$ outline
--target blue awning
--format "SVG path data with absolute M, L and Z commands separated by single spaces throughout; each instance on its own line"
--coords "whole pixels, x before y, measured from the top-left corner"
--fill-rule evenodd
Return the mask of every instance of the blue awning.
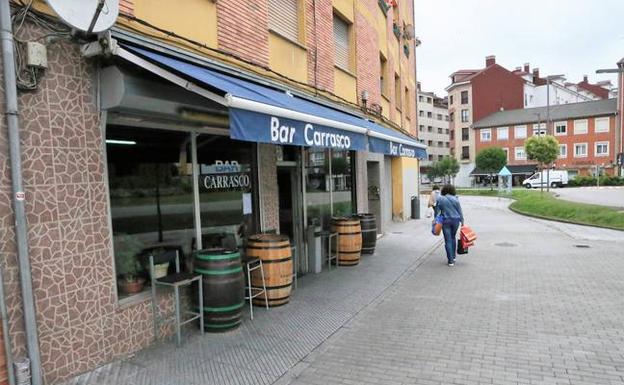
M 323 147 L 345 150 L 370 151 L 401 157 L 426 158 L 426 146 L 406 135 L 359 117 L 312 101 L 292 94 L 288 91 L 272 88 L 146 49 L 129 46 L 123 46 L 122 50 L 126 50 L 162 68 L 199 83 L 208 89 L 207 93 L 200 93 L 227 106 L 230 124 L 230 135 L 233 139 L 265 143 Z M 130 55 L 121 56 L 132 61 Z

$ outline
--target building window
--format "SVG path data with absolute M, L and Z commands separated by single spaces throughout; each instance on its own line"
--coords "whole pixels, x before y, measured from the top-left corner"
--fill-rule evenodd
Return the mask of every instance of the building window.
M 491 141 L 491 129 L 482 129 L 480 133 L 480 140 L 483 142 L 487 142 Z
M 461 122 L 468 122 L 468 111 L 467 109 L 463 109 L 462 111 L 461 109 Z
M 433 141 L 432 140 L 428 140 L 428 146 L 431 146 L 429 147 L 433 146 Z
M 450 140 L 454 140 L 454 134 L 455 130 L 453 129 L 454 130 L 450 130 L 449 134 L 449 138 Z
M 524 147 L 515 147 L 515 159 L 518 160 L 526 160 L 526 155 Z
M 432 126 L 428 126 L 428 132 L 433 132 L 433 127 Z
M 424 125 L 419 125 L 419 131 L 422 131 L 420 132 L 424 131 Z
M 438 134 L 443 134 L 443 129 L 442 128 L 438 128 Z
M 607 117 L 603 118 L 596 118 L 595 121 L 595 132 L 598 133 L 605 132 L 609 132 L 609 119 L 610 118 Z
M 442 155 L 438 155 L 438 161 L 439 161 L 443 160 L 444 156 Z
M 574 133 L 575 135 L 582 134 L 587 134 L 588 130 L 588 121 L 585 119 L 581 120 L 575 120 L 574 123 Z
M 351 58 L 350 35 L 350 25 L 336 14 L 333 15 L 333 26 L 335 45 L 335 65 L 345 70 L 351 69 Z M 281 4 L 281 0 L 276 2 Z
M 567 158 L 567 145 L 565 144 L 560 144 L 559 147 L 559 158 Z
M 406 87 L 404 89 L 404 97 L 405 103 L 404 101 L 405 112 L 405 116 L 408 120 L 411 118 L 410 115 L 410 102 L 409 89 L 410 88 Z
M 424 111 L 423 110 L 419 110 L 419 115 L 420 117 L 424 117 Z
M 450 143 L 449 142 L 445 142 L 445 147 L 448 148 L 450 147 Z
M 394 76 L 395 84 L 395 107 L 400 110 L 401 110 L 401 84 L 400 77 L 399 75 L 395 73 L 395 78 Z
M 506 160 L 509 161 L 509 148 L 502 148 L 506 155 Z
M 445 129 L 445 134 L 449 135 L 447 134 L 449 134 L 449 129 Z
M 514 138 L 518 139 L 522 139 L 527 137 L 527 127 L 526 125 L 522 125 L 520 126 L 515 126 L 514 131 Z
M 574 146 L 574 157 L 587 157 L 587 143 L 575 143 Z
M 461 94 L 461 104 L 468 104 L 468 91 L 462 91 Z
M 464 146 L 462 147 L 462 151 L 461 158 L 462 160 L 469 159 L 470 156 L 469 151 L 469 146 Z
M 500 127 L 498 128 L 497 129 L 497 140 L 507 140 L 509 136 L 508 135 L 508 127 Z
M 454 99 L 453 95 L 450 95 L 449 100 L 449 104 L 452 105 L 454 100 Z
M 442 141 L 438 141 L 438 143 L 437 141 L 438 147 L 443 147 L 444 145 Z
M 465 127 L 463 128 L 462 129 L 462 141 L 466 141 L 469 140 L 469 128 Z
M 433 155 L 431 154 L 428 155 L 428 160 L 431 161 L 433 161 Z
M 564 122 L 556 122 L 555 125 L 555 135 L 561 136 L 562 135 L 567 135 L 567 122 L 563 121 Z
M 432 98 L 428 97 L 427 98 L 427 103 L 431 104 L 432 102 Z
M 546 123 L 540 123 L 539 125 L 537 124 L 533 124 L 533 135 L 536 136 L 542 136 L 547 134 L 546 125 Z
M 443 118 L 442 114 L 437 114 L 437 120 L 443 120 Z
M 423 102 L 423 98 L 424 99 L 422 95 L 418 95 L 420 96 L 418 98 L 419 102 Z
M 446 119 L 444 120 L 448 122 L 449 120 L 449 116 L 447 115 L 446 114 L 444 118 Z
M 386 82 L 387 70 L 387 61 L 381 54 L 380 56 L 380 89 L 381 95 L 386 96 L 387 94 L 387 86 Z M 422 101 L 422 96 L 419 96 L 420 101 Z
M 299 0 L 269 0 L 269 14 L 268 20 L 269 28 L 286 38 L 292 41 L 299 42 L 299 19 L 298 6 Z
M 449 114 L 449 118 L 450 122 L 453 122 L 454 120 L 454 112 L 452 112 Z
M 599 157 L 602 156 L 608 156 L 609 154 L 609 142 L 596 142 L 595 145 L 595 156 Z

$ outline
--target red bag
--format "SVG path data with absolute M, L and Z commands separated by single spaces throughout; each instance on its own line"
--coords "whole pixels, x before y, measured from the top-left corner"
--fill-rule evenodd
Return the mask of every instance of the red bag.
M 474 246 L 474 242 L 477 238 L 477 237 L 473 230 L 469 227 L 465 225 L 461 227 L 460 232 L 460 238 L 464 247 Z

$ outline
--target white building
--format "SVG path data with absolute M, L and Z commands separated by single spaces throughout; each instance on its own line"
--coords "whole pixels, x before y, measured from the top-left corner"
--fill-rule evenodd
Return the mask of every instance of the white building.
M 418 83 L 417 88 L 418 137 L 423 143 L 428 145 L 428 159 L 423 160 L 420 164 L 421 174 L 424 179 L 428 168 L 434 161 L 438 161 L 446 156 L 450 156 L 450 142 L 449 121 L 448 104 L 446 98 L 441 98 L 437 96 L 432 92 L 428 92 L 422 91 L 420 83 Z

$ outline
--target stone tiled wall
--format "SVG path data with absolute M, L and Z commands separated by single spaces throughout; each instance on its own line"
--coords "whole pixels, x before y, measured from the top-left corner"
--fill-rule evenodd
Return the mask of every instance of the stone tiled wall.
M 151 303 L 147 300 L 122 308 L 117 303 L 110 231 L 108 217 L 103 142 L 96 102 L 96 64 L 81 59 L 77 45 L 67 42 L 59 42 L 48 46 L 49 67 L 37 91 L 19 94 L 20 124 L 29 249 L 43 371 L 46 383 L 54 383 L 144 347 L 153 339 Z M 11 200 L 11 186 L 6 125 L 3 118 L 0 124 L 0 261 L 4 274 L 10 333 L 14 357 L 19 358 L 26 354 Z M 27 22 L 17 37 L 31 40 L 46 34 Z M 166 295 L 161 306 L 171 306 L 171 299 Z M 0 99 L 4 100 L 4 92 L 0 92 Z
M 262 210 L 261 214 L 263 218 L 263 231 L 274 230 L 279 231 L 279 206 L 277 180 L 277 172 L 276 163 L 277 159 L 275 145 L 267 144 L 259 144 L 260 170 L 259 171 L 260 191 L 262 195 Z

